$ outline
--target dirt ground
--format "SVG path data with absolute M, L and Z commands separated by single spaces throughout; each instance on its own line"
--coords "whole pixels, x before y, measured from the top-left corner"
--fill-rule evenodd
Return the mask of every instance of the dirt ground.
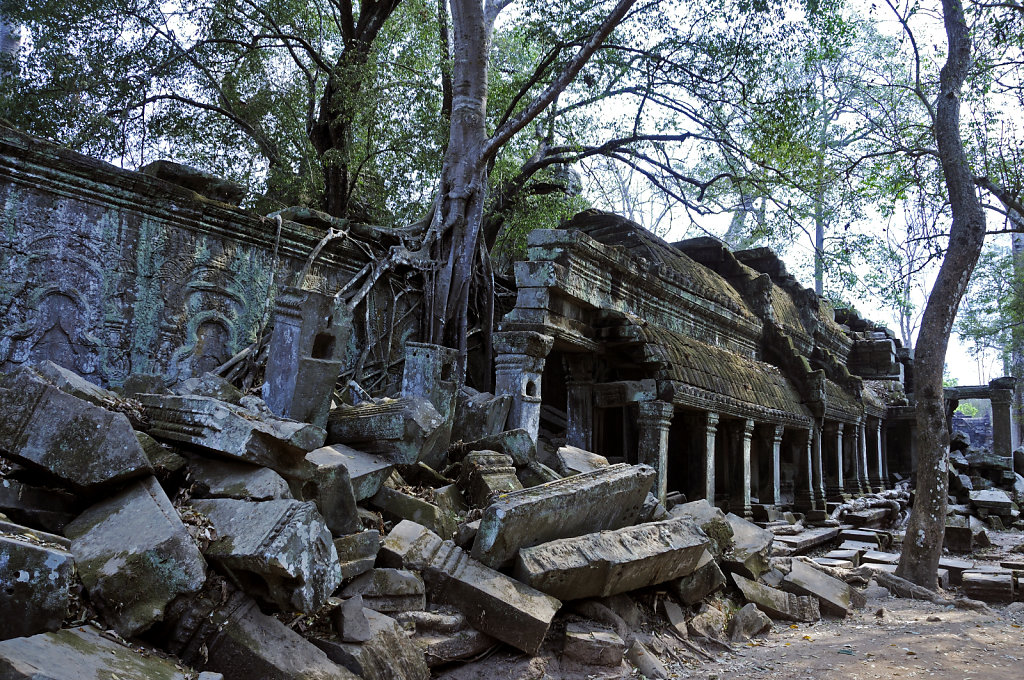
M 670 677 L 709 680 L 869 680 L 877 678 L 931 678 L 937 680 L 1024 680 L 1024 602 L 992 606 L 989 613 L 891 597 L 885 589 L 872 585 L 865 592 L 868 605 L 845 619 L 826 618 L 813 624 L 775 622 L 772 631 L 744 644 L 735 644 L 733 653 L 707 648 L 715 660 L 698 660 L 663 630 L 646 630 L 641 636 L 665 663 Z M 451 680 L 589 680 L 642 677 L 625 662 L 618 668 L 583 666 L 560 658 L 551 639 L 559 637 L 555 631 L 540 656 L 532 658 L 501 651 L 474 662 L 442 670 L 437 676 Z M 1003 559 L 1023 559 L 1024 555 L 1009 550 L 1024 542 L 1024 533 L 1011 531 L 990 534 L 994 546 L 972 556 L 978 561 L 996 564 Z

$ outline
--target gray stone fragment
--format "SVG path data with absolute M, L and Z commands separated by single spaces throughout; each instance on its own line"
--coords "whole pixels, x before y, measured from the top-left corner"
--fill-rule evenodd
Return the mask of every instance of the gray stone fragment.
M 761 574 L 768 570 L 768 560 L 771 554 L 771 550 L 774 534 L 755 525 L 730 512 L 725 518 L 732 530 L 732 550 L 727 552 L 724 557 L 723 563 L 729 570 L 737 572 L 749 578 L 757 579 Z
M 286 466 L 277 466 L 277 471 L 288 480 L 292 495 L 301 500 L 314 502 L 331 532 L 336 535 L 343 535 L 357 531 L 359 527 L 356 499 L 348 468 L 351 458 L 331 447 L 320 447 L 306 454 L 303 459 Z
M 516 476 L 516 471 L 511 457 L 494 451 L 475 451 L 468 454 L 463 458 L 458 483 L 459 488 L 463 491 L 473 507 L 484 507 L 490 503 L 495 496 L 524 488 Z
M 354 406 L 343 406 L 332 410 L 329 415 L 327 444 L 345 444 L 366 452 L 380 455 L 395 464 L 413 464 L 420 460 L 433 461 L 443 454 L 448 444 L 448 434 L 443 417 L 427 398 L 420 396 L 384 400 L 379 403 L 365 403 Z
M 7 640 L 0 643 L 0 678 L 7 680 L 73 680 L 122 678 L 126 680 L 188 680 L 195 676 L 171 661 L 149 652 L 142 652 L 103 636 L 100 631 L 90 626 L 80 627 Z M 222 677 L 216 674 L 201 675 L 199 680 L 214 680 Z
M 276 299 L 262 397 L 271 411 L 281 417 L 325 427 L 335 386 L 341 370 L 351 331 L 351 314 L 342 301 L 320 292 L 282 285 Z
M 496 396 L 490 393 L 481 392 L 464 385 L 456 396 L 455 414 L 451 437 L 453 441 L 464 441 L 468 442 L 496 435 L 502 431 L 508 416 L 512 401 L 511 395 Z
M 793 559 L 791 571 L 783 578 L 782 589 L 800 595 L 809 595 L 818 598 L 822 612 L 841 617 L 848 615 L 852 609 L 851 597 L 851 587 L 847 584 L 824 573 L 810 566 L 799 560 Z
M 449 458 L 451 462 L 458 462 L 467 452 L 482 450 L 492 450 L 512 457 L 514 464 L 518 467 L 528 466 L 532 462 L 536 462 L 536 444 L 525 429 L 519 428 L 498 433 L 491 436 L 459 444 L 453 444 L 449 452 Z
M 254 502 L 226 499 L 197 499 L 192 501 L 192 507 L 209 518 L 218 536 L 205 550 L 206 557 L 231 576 L 249 593 L 286 611 L 313 613 L 320 609 L 341 582 L 341 571 L 331 535 L 318 511 L 312 503 L 289 500 Z
M 154 474 L 161 480 L 167 480 L 186 467 L 188 461 L 183 457 L 145 433 L 136 431 L 136 436 L 146 456 L 154 470 Z
M 287 481 L 271 469 L 240 462 L 215 460 L 196 457 L 189 465 L 190 476 L 193 481 L 192 492 L 194 497 L 229 498 L 233 499 L 258 501 L 291 498 Z
M 671 517 L 690 517 L 705 533 L 711 541 L 710 550 L 715 558 L 720 558 L 732 547 L 733 535 L 733 529 L 726 516 L 721 510 L 713 506 L 705 499 L 677 505 L 669 511 Z
M 366 607 L 382 613 L 396 613 L 422 610 L 426 608 L 425 586 L 422 578 L 414 572 L 402 569 L 381 568 L 372 570 L 359 576 L 343 589 L 341 596 L 347 598 L 361 597 Z
M 385 486 L 369 501 L 371 505 L 379 509 L 385 514 L 400 520 L 409 520 L 424 525 L 447 540 L 453 537 L 457 528 L 457 518 L 450 512 L 433 503 L 392 488 Z
M 590 473 L 582 474 L 504 495 L 484 511 L 480 529 L 474 541 L 472 556 L 487 565 L 497 568 L 510 562 L 521 548 L 534 546 L 549 540 L 572 537 L 604 530 L 612 530 L 633 524 L 639 515 L 655 475 L 654 469 L 645 465 L 619 464 Z
M 727 632 L 731 642 L 740 642 L 748 640 L 757 635 L 770 630 L 772 626 L 771 620 L 752 603 L 748 603 L 732 616 L 728 623 Z
M 688 632 L 692 635 L 700 637 L 720 639 L 724 632 L 727 622 L 725 613 L 717 607 L 707 603 L 702 603 L 697 613 L 688 623 Z
M 452 605 L 462 612 L 473 627 L 529 654 L 537 653 L 555 614 L 561 605 L 559 601 L 486 566 L 472 559 L 450 541 L 445 541 L 425 527 L 409 521 L 403 521 L 394 527 L 382 544 L 378 562 L 384 566 L 419 570 L 422 574 L 433 602 Z
M 334 544 L 338 556 L 343 581 L 347 581 L 368 571 L 373 568 L 380 545 L 380 533 L 375 530 L 368 530 L 336 538 Z
M 66 539 L 6 523 L 0 523 L 0 611 L 8 614 L 0 617 L 0 640 L 28 636 L 59 629 L 70 604 L 70 592 L 74 576 L 74 561 L 66 545 Z
M 520 550 L 513 575 L 519 580 L 562 601 L 623 593 L 688 575 L 695 569 L 708 544 L 707 538 L 686 519 L 671 519 L 576 537 L 556 540 L 533 547 Z
M 189 378 L 176 384 L 169 389 L 170 393 L 185 396 L 195 396 L 208 397 L 235 405 L 242 405 L 243 400 L 246 396 L 244 392 L 239 389 L 223 377 L 208 372 L 198 376 Z
M 780 590 L 748 579 L 734 572 L 731 577 L 747 601 L 755 606 L 772 618 L 790 621 L 807 622 L 813 622 L 820 619 L 820 610 L 818 601 L 815 597 L 798 595 Z
M 662 680 L 669 677 L 668 671 L 662 662 L 643 645 L 644 644 L 635 638 L 626 652 L 625 656 L 629 661 L 639 672 L 643 677 L 653 680 Z
M 301 461 L 305 455 L 323 444 L 325 431 L 313 425 L 276 418 L 208 397 L 196 396 L 143 394 L 138 397 L 151 424 L 149 432 L 155 437 L 168 439 L 193 445 L 247 462 L 275 469 Z
M 608 629 L 597 627 L 589 623 L 574 622 L 567 624 L 563 645 L 563 655 L 582 664 L 616 667 L 621 664 L 625 651 L 625 643 L 616 633 Z
M 462 659 L 469 659 L 477 656 L 500 643 L 492 637 L 469 626 L 452 632 L 429 632 L 415 635 L 414 641 L 422 650 L 427 664 L 430 668 Z
M 163 159 L 148 163 L 138 170 L 143 174 L 183 187 L 208 198 L 232 205 L 238 205 L 246 194 L 246 190 L 243 186 L 192 166 Z
M 361 595 L 356 595 L 344 601 L 333 611 L 333 621 L 335 629 L 343 642 L 356 643 L 365 642 L 371 638 L 370 626 L 364 610 L 364 603 Z
M 952 552 L 959 553 L 969 553 L 974 551 L 974 534 L 967 518 L 959 516 L 947 517 L 944 535 L 944 546 Z
M 323 448 L 331 450 L 335 454 L 343 457 L 348 473 L 355 500 L 359 502 L 375 495 L 392 472 L 393 466 L 389 461 L 378 455 L 363 452 L 341 444 L 335 444 Z
M 12 373 L 0 374 L 0 449 L 15 461 L 49 473 L 71 488 L 90 491 L 152 473 L 152 468 L 126 416 L 105 409 L 66 393 L 50 385 L 29 369 L 24 368 Z
M 394 619 L 369 609 L 363 611 L 369 626 L 370 638 L 362 644 L 344 643 L 315 638 L 311 642 L 321 649 L 331 661 L 347 672 L 355 673 L 364 680 L 429 680 L 430 673 L 422 651 L 407 635 Z
M 436 436 L 436 445 L 422 452 L 419 460 L 436 469 L 444 465 L 446 452 L 450 443 L 459 385 L 455 369 L 458 362 L 458 354 L 456 350 L 437 344 L 405 341 L 405 358 L 401 391 L 402 397 L 425 398 L 433 405 L 440 417 L 442 423 Z
M 705 550 L 700 557 L 696 566 L 691 573 L 671 583 L 670 588 L 684 604 L 693 605 L 701 601 L 711 594 L 722 588 L 726 583 L 725 576 L 709 551 Z
M 89 508 L 64 530 L 72 541 L 72 549 L 78 572 L 91 598 L 107 623 L 125 637 L 136 635 L 162 619 L 165 607 L 176 597 L 197 592 L 206 580 L 206 564 L 174 508 L 155 478 L 149 477 L 133 484 L 121 492 Z
M 66 393 L 105 408 L 121 399 L 116 393 L 98 386 L 74 372 L 51 361 L 47 360 L 37 363 L 32 367 L 36 373 L 48 383 Z
M 985 524 L 974 516 L 968 518 L 968 524 L 972 532 L 974 544 L 977 547 L 982 548 L 989 547 L 991 544 L 988 534 L 987 528 Z
M 1007 570 L 990 572 L 966 571 L 962 573 L 962 585 L 965 595 L 970 598 L 987 602 L 1004 603 L 1014 601 L 1014 583 L 1013 572 Z
M 563 446 L 556 450 L 554 458 L 555 468 L 563 477 L 597 470 L 608 466 L 609 462 L 604 456 L 571 446 Z
M 78 514 L 79 502 L 76 496 L 65 491 L 29 485 L 14 479 L 0 478 L 0 512 L 17 522 L 39 527 L 52 532 L 62 532 L 65 526 Z
M 970 503 L 977 508 L 985 508 L 997 514 L 1008 514 L 1012 507 L 1012 500 L 1005 492 L 998 489 L 989 489 L 985 490 L 979 490 L 970 492 Z

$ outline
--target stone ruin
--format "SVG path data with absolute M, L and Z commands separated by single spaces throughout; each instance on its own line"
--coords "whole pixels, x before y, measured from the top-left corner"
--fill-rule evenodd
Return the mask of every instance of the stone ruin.
M 276 223 L 231 206 L 240 193 L 223 182 L 164 162 L 145 175 L 117 169 L 0 127 L 0 526 L 0 611 L 17 614 L 0 617 L 0 677 L 335 678 L 424 678 L 497 647 L 559 658 L 563 668 L 665 677 L 665 645 L 698 662 L 712 649 L 788 622 L 846 615 L 864 600 L 859 587 L 872 579 L 902 595 L 910 586 L 894 576 L 899 536 L 892 528 L 907 511 L 906 481 L 914 476 L 913 357 L 889 331 L 847 310 L 834 311 L 797 282 L 766 248 L 733 252 L 709 237 L 669 244 L 617 216 L 590 211 L 529 237 L 529 258 L 515 265 L 516 296 L 494 334 L 494 394 L 457 385 L 452 350 L 417 342 L 417 293 L 397 297 L 384 285 L 352 311 L 333 295 L 369 264 L 373 234 L 355 230 L 310 261 L 325 219 L 298 209 Z M 1024 498 L 1024 479 L 1014 469 L 1008 380 L 950 390 L 946 400 L 985 398 L 993 402 L 993 449 L 974 450 L 964 436 L 953 436 L 947 548 L 964 554 L 985 543 L 987 530 L 1022 526 L 1016 502 Z M 943 558 L 942 585 L 991 602 L 1024 600 L 1024 563 L 980 567 L 967 556 Z M 247 350 L 262 367 L 262 384 L 238 386 L 223 376 Z M 341 379 L 348 375 L 374 376 L 370 391 Z

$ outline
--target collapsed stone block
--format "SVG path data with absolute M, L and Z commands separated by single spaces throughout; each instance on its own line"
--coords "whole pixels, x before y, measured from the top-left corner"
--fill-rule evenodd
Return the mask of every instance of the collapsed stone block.
M 625 651 L 625 643 L 615 632 L 586 623 L 575 622 L 567 624 L 563 645 L 563 655 L 582 664 L 616 667 L 621 664 Z
M 262 397 L 271 411 L 281 417 L 325 427 L 336 382 L 341 371 L 351 329 L 351 315 L 343 302 L 323 293 L 282 285 L 276 299 Z
M 724 565 L 730 570 L 755 579 L 768 570 L 768 565 L 774 534 L 757 526 L 730 512 L 725 518 L 732 530 L 732 550 L 726 553 L 723 560 Z
M 257 503 L 230 499 L 197 499 L 192 502 L 192 507 L 210 519 L 218 537 L 204 550 L 207 558 L 230 576 L 248 593 L 284 610 L 312 613 L 320 609 L 341 582 L 341 571 L 331 535 L 318 511 L 312 503 L 293 500 L 276 500 Z
M 771 620 L 752 603 L 748 603 L 732 616 L 727 626 L 727 632 L 731 642 L 741 642 L 772 629 Z
M 365 642 L 371 638 L 371 632 L 368 620 L 365 613 L 362 595 L 356 595 L 341 603 L 335 610 L 332 617 L 335 629 L 343 642 L 354 643 Z
M 1008 515 L 1012 507 L 1012 501 L 1007 493 L 998 489 L 987 489 L 969 492 L 970 502 L 975 508 L 987 510 L 993 514 L 1002 515 Z
M 554 457 L 555 469 L 563 476 L 569 476 L 587 472 L 591 472 L 608 466 L 609 462 L 604 456 L 571 446 L 561 446 L 556 452 Z
M 821 612 L 845 618 L 853 609 L 851 587 L 847 584 L 824 573 L 810 566 L 799 560 L 793 559 L 791 565 L 791 570 L 784 578 L 782 582 L 782 589 L 800 595 L 808 595 L 818 598 Z
M 353 459 L 332 447 L 320 447 L 306 454 L 303 459 L 287 466 L 278 466 L 278 471 L 288 480 L 293 496 L 301 500 L 314 502 L 331 532 L 337 536 L 359 531 L 359 522 L 355 495 L 348 467 Z
M 62 532 L 66 524 L 73 520 L 78 513 L 79 502 L 76 496 L 65 491 L 29 485 L 14 479 L 2 478 L 0 482 L 0 512 L 17 522 L 39 527 L 52 532 Z
M 363 452 L 341 444 L 335 444 L 323 448 L 328 449 L 342 458 L 347 469 L 354 497 L 357 502 L 367 499 L 376 494 L 392 472 L 394 466 L 384 458 L 378 455 Z M 317 453 L 322 449 L 318 449 L 312 453 Z
M 820 619 L 820 613 L 819 602 L 815 597 L 798 595 L 780 590 L 733 573 L 731 577 L 747 601 L 755 606 L 772 618 L 790 621 L 807 622 L 813 622 Z
M 0 521 L 0 611 L 7 613 L 0 617 L 0 640 L 28 636 L 59 629 L 70 604 L 70 592 L 74 577 L 74 564 L 67 539 Z
M 1014 601 L 1014 583 L 1013 572 L 1007 570 L 994 572 L 966 571 L 962 573 L 962 585 L 965 595 L 970 598 L 990 602 L 1006 603 Z
M 379 561 L 383 566 L 418 570 L 422 573 L 432 602 L 451 605 L 463 613 L 474 628 L 529 654 L 536 654 L 561 603 L 557 600 L 486 566 L 472 559 L 450 541 L 445 541 L 425 527 L 409 521 L 403 521 L 394 527 L 382 544 Z
M 713 506 L 705 499 L 676 505 L 668 513 L 673 517 L 688 517 L 707 535 L 711 542 L 710 549 L 715 558 L 720 558 L 732 547 L 733 537 L 733 529 L 725 514 L 719 509 Z
M 208 397 L 194 396 L 143 394 L 138 397 L 151 424 L 149 433 L 154 436 L 193 445 L 250 463 L 275 469 L 300 461 L 309 452 L 323 444 L 325 434 L 323 429 L 310 424 L 275 418 L 259 414 L 241 407 Z
M 708 544 L 707 538 L 686 519 L 671 519 L 616 530 L 557 540 L 520 550 L 514 573 L 516 578 L 537 589 L 561 600 L 613 595 L 664 582 L 693 573 Z
M 338 556 L 343 581 L 347 581 L 368 571 L 373 568 L 380 545 L 380 533 L 375 530 L 368 530 L 336 538 L 334 544 Z
M 458 660 L 477 656 L 499 643 L 495 639 L 469 626 L 464 614 L 449 607 L 443 612 L 408 612 L 400 614 L 396 617 L 401 625 L 415 627 L 414 642 L 423 650 L 423 654 L 428 666 L 432 667 Z
M 198 376 L 189 378 L 174 385 L 169 389 L 170 393 L 183 396 L 198 396 L 211 398 L 238 406 L 242 405 L 247 395 L 223 377 L 208 372 Z
M 425 610 L 426 606 L 425 586 L 422 578 L 416 573 L 401 569 L 381 568 L 372 570 L 359 576 L 343 589 L 341 596 L 347 598 L 361 596 L 362 602 L 366 607 L 382 613 L 394 613 Z
M 238 462 L 196 458 L 189 465 L 190 476 L 193 481 L 192 492 L 194 497 L 226 498 L 244 500 L 258 501 L 291 498 L 291 494 L 287 482 L 279 475 L 271 469 Z
M 530 436 L 527 430 L 521 428 L 501 432 L 493 435 L 465 443 L 453 444 L 449 451 L 449 461 L 454 462 L 460 462 L 463 456 L 472 451 L 495 451 L 512 457 L 514 465 L 518 467 L 524 467 L 536 462 L 537 453 L 536 448 L 536 443 Z
M 202 587 L 206 577 L 205 562 L 174 508 L 155 478 L 149 477 L 133 484 L 121 492 L 91 507 L 65 528 L 65 533 L 72 541 L 72 549 L 78 572 L 92 600 L 106 622 L 125 637 L 136 635 L 161 620 L 166 606 L 178 596 L 194 594 Z
M 399 519 L 408 520 L 424 525 L 445 539 L 449 539 L 453 537 L 457 529 L 457 520 L 454 515 L 437 505 L 390 487 L 385 486 L 369 501 L 373 506 L 380 509 L 384 513 Z
M 0 642 L 0 676 L 6 680 L 81 680 L 85 678 L 141 678 L 165 680 L 188 680 L 196 676 L 171 661 L 154 654 L 144 654 L 127 645 L 116 642 L 102 635 L 100 631 L 89 625 L 8 640 Z M 199 674 L 198 680 L 218 680 L 223 676 L 213 673 Z
M 343 406 L 332 410 L 329 414 L 327 444 L 345 444 L 370 453 L 379 454 L 394 464 L 413 464 L 420 460 L 435 461 L 442 456 L 448 445 L 448 435 L 443 418 L 426 397 L 417 396 L 384 400 L 379 403 L 365 403 L 354 406 Z
M 534 546 L 547 541 L 620 528 L 633 524 L 639 515 L 656 474 L 653 468 L 643 465 L 619 464 L 590 473 L 582 474 L 504 495 L 486 509 L 473 545 L 472 556 L 486 565 L 497 568 L 510 562 L 521 548 Z
M 974 549 L 974 534 L 966 517 L 955 516 L 953 517 L 947 517 L 944 534 L 944 546 L 952 552 L 961 553 L 971 553 Z
M 717 607 L 704 602 L 700 607 L 698 613 L 688 621 L 687 627 L 690 635 L 716 639 L 720 638 L 724 632 L 727 622 L 725 613 Z
M 722 588 L 726 583 L 726 578 L 709 550 L 705 549 L 701 555 L 693 571 L 670 584 L 670 588 L 685 605 L 693 605 L 703 600 L 709 595 Z
M 403 397 L 425 397 L 436 409 L 442 421 L 437 438 L 437 445 L 422 453 L 419 459 L 434 468 L 440 468 L 444 462 L 444 456 L 450 442 L 456 407 L 458 387 L 455 371 L 459 358 L 456 350 L 436 344 L 406 342 L 406 352 L 401 393 Z
M 497 495 L 523 489 L 522 485 L 516 476 L 516 470 L 510 456 L 492 451 L 473 451 L 463 458 L 458 485 L 468 497 L 470 503 L 475 507 L 485 507 Z
M 50 474 L 72 489 L 91 491 L 152 473 L 152 467 L 137 439 L 128 418 L 124 414 L 112 412 L 59 390 L 45 382 L 30 369 L 21 369 L 12 373 L 0 374 L 0 411 L 4 416 L 0 421 L 0 450 L 15 461 Z
M 145 433 L 136 431 L 136 436 L 157 477 L 162 481 L 166 481 L 186 467 L 188 461 L 183 457 Z
M 504 429 L 512 403 L 511 395 L 496 395 L 479 391 L 464 385 L 456 396 L 454 419 L 451 436 L 452 441 L 464 441 L 469 442 L 497 435 Z
M 369 638 L 360 645 L 316 638 L 311 640 L 330 660 L 348 673 L 354 673 L 364 680 L 429 680 L 430 672 L 420 648 L 406 634 L 393 618 L 369 609 L 363 609 L 368 624 Z

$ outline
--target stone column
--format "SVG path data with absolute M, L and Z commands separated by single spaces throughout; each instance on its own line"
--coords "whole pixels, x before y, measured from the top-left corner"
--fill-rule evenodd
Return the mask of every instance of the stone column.
M 771 442 L 772 459 L 771 463 L 772 477 L 771 483 L 770 496 L 767 500 L 762 499 L 762 503 L 766 502 L 777 507 L 781 504 L 781 449 L 784 427 L 780 425 L 773 428 Z
M 567 402 L 566 406 L 567 426 L 566 441 L 568 445 L 591 451 L 593 446 L 594 412 L 593 389 L 594 384 L 593 369 L 593 358 L 589 355 L 581 354 L 577 355 L 567 355 L 565 362 L 568 375 L 567 388 Z
M 711 505 L 715 505 L 716 481 L 715 477 L 716 469 L 715 452 L 719 417 L 719 413 L 707 412 L 704 427 L 704 490 L 705 498 Z
M 880 421 L 879 432 L 879 441 L 881 468 L 882 489 L 885 490 L 889 489 L 890 481 L 890 475 L 888 463 L 887 429 L 884 424 Z
M 494 346 L 496 371 L 495 390 L 496 395 L 512 395 L 512 402 L 508 422 L 508 429 L 523 428 L 535 442 L 538 436 L 541 404 L 541 382 L 546 358 L 553 345 L 553 337 L 530 331 L 508 331 L 494 334 Z
M 880 418 L 876 420 L 873 428 L 869 435 L 875 442 L 875 450 L 870 459 L 873 464 L 873 468 L 872 473 L 869 477 L 869 481 L 872 491 L 877 492 L 884 491 L 882 453 L 882 421 Z
M 858 424 L 849 424 L 845 426 L 843 441 L 844 459 L 851 463 L 850 474 L 845 480 L 844 491 L 844 496 L 858 495 L 863 493 L 862 482 L 864 474 L 861 468 L 860 441 L 860 430 Z
M 1010 459 L 1010 466 L 1012 470 L 1013 432 L 1012 414 L 1011 409 L 1013 391 L 1008 389 L 992 389 L 990 399 L 992 414 L 993 454 Z
M 751 494 L 751 451 L 754 420 L 747 419 L 737 423 L 737 444 L 738 451 L 730 452 L 730 455 L 739 455 L 739 477 L 734 472 L 730 475 L 735 485 L 730 494 L 730 510 L 748 520 L 752 519 Z
M 806 431 L 806 444 L 799 444 L 796 455 L 797 465 L 794 494 L 794 504 L 796 509 L 805 513 L 815 510 L 814 478 L 814 427 Z
M 653 491 L 660 501 L 664 502 L 667 493 L 668 441 L 670 428 L 674 411 L 673 404 L 661 401 L 638 402 L 638 419 L 637 423 L 639 432 L 638 453 L 638 461 L 651 466 L 657 471 L 656 482 Z
M 831 454 L 835 469 L 835 476 L 829 480 L 826 489 L 826 499 L 830 501 L 843 501 L 845 492 L 843 468 L 844 464 L 843 443 L 844 423 L 835 423 L 827 427 L 825 435 L 830 442 Z
M 866 425 L 867 415 L 865 414 L 864 418 L 858 426 L 858 442 L 859 446 L 858 457 L 860 462 L 859 467 L 861 472 L 860 481 L 861 494 L 871 493 L 872 489 L 869 479 L 867 426 Z

